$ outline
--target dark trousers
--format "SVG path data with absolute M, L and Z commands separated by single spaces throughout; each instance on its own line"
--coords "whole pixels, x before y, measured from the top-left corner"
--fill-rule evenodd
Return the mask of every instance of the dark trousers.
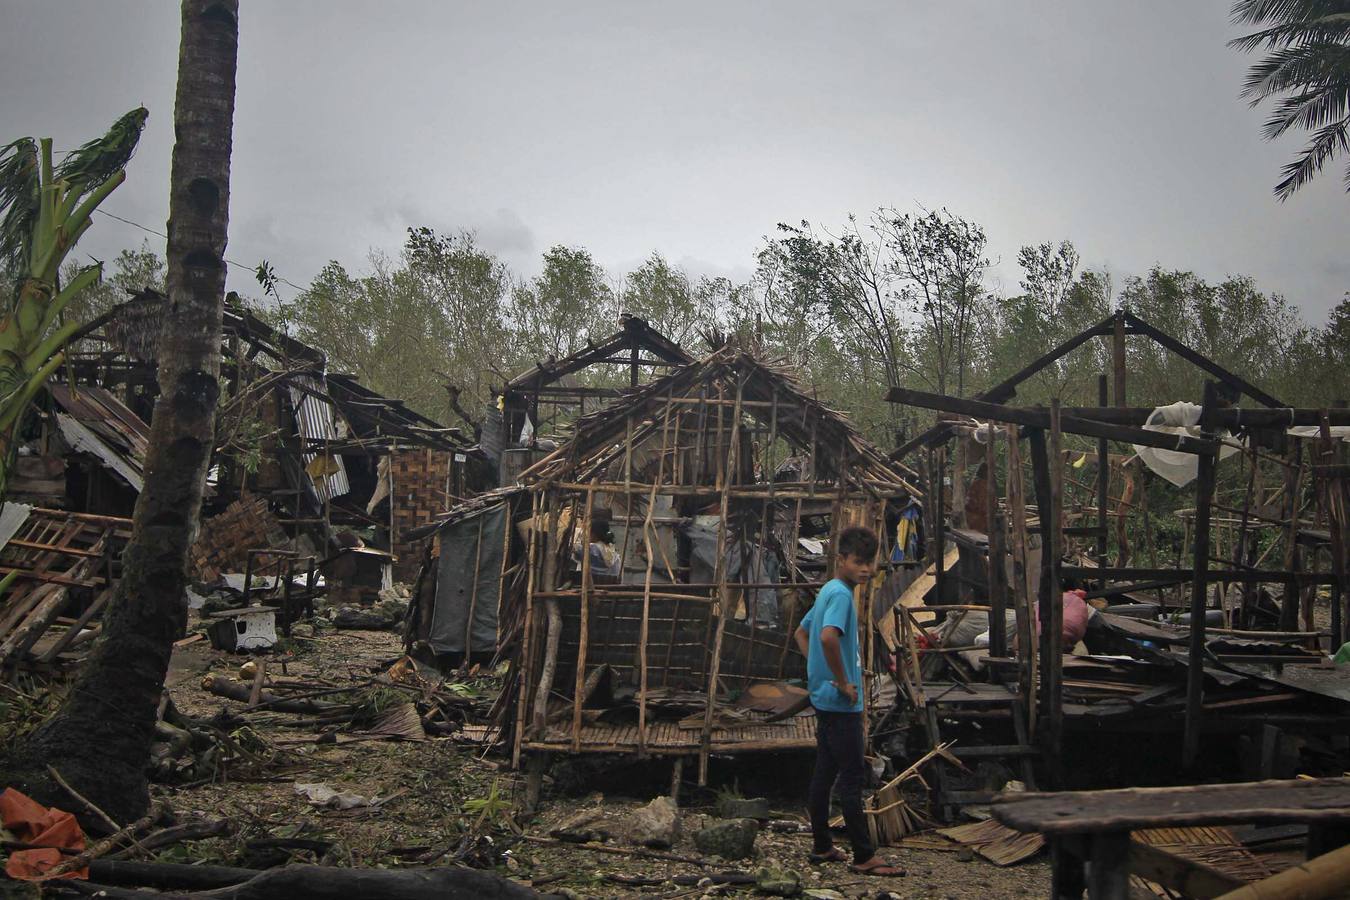
M 862 793 L 866 768 L 863 750 L 863 725 L 861 713 L 842 713 L 817 710 L 817 756 L 809 791 L 808 804 L 813 836 L 814 853 L 820 854 L 828 852 L 832 845 L 829 827 L 831 790 L 836 786 L 855 862 L 860 863 L 870 859 L 875 853 L 862 804 Z

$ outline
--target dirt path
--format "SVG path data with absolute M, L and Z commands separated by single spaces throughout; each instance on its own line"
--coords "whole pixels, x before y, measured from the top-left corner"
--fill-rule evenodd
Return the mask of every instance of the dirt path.
M 676 876 L 700 873 L 694 865 L 599 853 L 578 846 L 528 843 L 513 837 L 512 823 L 532 835 L 545 836 L 554 825 L 583 808 L 597 808 L 615 836 L 608 845 L 629 848 L 621 836 L 625 817 L 652 797 L 591 794 L 573 798 L 548 793 L 537 817 L 515 822 L 510 807 L 524 792 L 521 780 L 504 761 L 444 738 L 418 742 L 367 741 L 315 744 L 315 730 L 283 727 L 287 717 L 276 714 L 253 727 L 271 744 L 287 751 L 280 766 L 262 780 L 155 788 L 180 814 L 231 818 L 240 828 L 234 836 L 178 847 L 168 857 L 182 861 L 203 860 L 236 865 L 274 865 L 293 859 L 356 866 L 416 865 L 459 849 L 481 861 L 494 861 L 501 875 L 542 883 L 541 891 L 565 889 L 583 897 L 702 896 L 702 890 L 671 885 L 635 887 L 605 880 L 612 875 Z M 1042 858 L 1006 870 L 957 852 L 889 849 L 886 855 L 909 872 L 902 878 L 865 878 L 850 873 L 842 863 L 813 868 L 805 864 L 809 836 L 765 831 L 757 838 L 755 859 L 717 865 L 701 871 L 750 870 L 767 864 L 800 872 L 805 888 L 832 888 L 847 897 L 874 897 L 884 889 L 899 897 L 952 898 L 1041 897 L 1048 893 L 1048 866 Z M 400 642 L 394 634 L 370 632 L 326 632 L 312 640 L 292 642 L 292 654 L 268 657 L 268 675 L 342 684 L 364 679 L 400 654 Z M 200 684 L 206 674 L 237 676 L 244 658 L 211 650 L 203 641 L 176 653 L 167 684 L 177 708 L 192 716 L 209 718 L 223 707 L 239 713 L 243 705 L 205 693 Z M 342 810 L 315 807 L 296 792 L 295 784 L 323 783 L 342 793 L 388 799 L 378 805 Z M 711 815 L 711 797 L 685 799 L 681 837 L 670 853 L 698 857 L 691 836 Z M 320 842 L 315 850 L 280 850 L 258 844 L 298 838 Z M 471 847 L 460 844 L 466 828 L 482 821 L 487 836 Z M 726 889 L 721 895 L 751 895 L 750 889 Z

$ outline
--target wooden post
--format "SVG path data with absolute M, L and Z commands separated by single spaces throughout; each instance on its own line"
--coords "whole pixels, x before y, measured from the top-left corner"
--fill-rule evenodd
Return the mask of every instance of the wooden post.
M 945 447 L 929 451 L 929 469 L 931 473 L 931 479 L 933 502 L 933 542 L 935 549 L 935 593 L 938 605 L 945 603 L 945 576 L 943 563 L 945 555 L 945 458 Z
M 1091 858 L 1089 862 L 1088 881 L 1088 893 L 1091 900 L 1129 900 L 1130 894 L 1129 886 L 1130 876 L 1128 863 L 1131 837 L 1129 831 L 1099 832 L 1090 837 Z
M 1060 601 L 1059 550 L 1060 532 L 1051 471 L 1051 457 L 1047 450 L 1045 432 L 1039 429 L 1030 429 L 1028 433 L 1042 539 L 1042 555 L 1038 595 L 1040 634 L 1040 720 L 1039 735 L 1053 787 L 1058 788 L 1061 780 L 1057 773 L 1060 742 L 1060 714 L 1062 666 L 1062 605 Z M 1052 425 L 1057 421 L 1058 409 L 1052 410 Z
M 990 606 L 990 656 L 1003 658 L 1007 656 L 1006 611 L 1007 605 L 1007 592 L 1005 558 L 1004 523 L 998 507 L 995 442 L 998 432 L 991 421 L 988 426 L 988 438 L 985 447 L 987 547 L 987 580 Z
M 1191 586 L 1190 629 L 1186 710 L 1183 741 L 1183 767 L 1191 769 L 1198 759 L 1201 717 L 1203 713 L 1204 662 L 1205 648 L 1205 620 L 1208 592 L 1208 575 L 1212 497 L 1214 489 L 1217 454 L 1202 454 L 1199 459 L 1195 523 L 1194 558 L 1194 573 Z M 1200 422 L 1202 437 L 1212 438 L 1210 419 L 1216 403 L 1216 387 L 1214 382 L 1206 382 Z
M 1103 568 L 1107 566 L 1108 496 L 1109 474 L 1109 441 L 1101 437 L 1097 444 L 1098 467 L 1097 478 L 1097 504 L 1098 508 L 1096 544 L 1096 554 L 1098 566 Z M 1098 405 L 1105 408 L 1108 404 L 1108 380 L 1106 374 L 1101 374 L 1098 380 Z M 1108 586 L 1104 575 L 1098 586 L 1103 589 Z
M 966 474 L 969 439 L 957 431 L 954 440 L 952 475 L 952 489 L 951 493 L 952 519 L 954 526 L 960 528 L 968 527 L 965 510 L 966 496 L 965 476 Z
M 1011 525 L 1013 576 L 1013 597 L 1016 619 L 1019 665 L 1019 694 L 1025 706 L 1029 733 L 1034 733 L 1036 705 L 1037 646 L 1032 622 L 1031 603 L 1027 586 L 1027 565 L 1028 549 L 1024 483 L 1017 426 L 1009 424 L 1006 428 L 1008 449 L 1007 470 L 1007 501 Z
M 1325 520 L 1329 532 L 1332 561 L 1332 570 L 1337 577 L 1331 588 L 1331 632 L 1330 653 L 1335 654 L 1345 639 L 1344 624 L 1344 606 L 1346 567 L 1346 553 L 1344 529 L 1345 519 L 1345 501 L 1341 479 L 1345 476 L 1332 474 L 1328 472 L 1320 477 L 1319 492 L 1323 499 L 1325 510 Z M 1320 427 L 1321 463 L 1329 467 L 1337 463 L 1337 447 L 1331 433 L 1328 413 L 1323 411 Z
M 530 686 L 533 620 L 533 597 L 536 587 L 536 570 L 538 535 L 538 518 L 541 510 L 539 493 L 531 492 L 531 514 L 526 553 L 526 576 L 525 607 L 522 630 L 516 719 L 512 740 L 512 767 L 518 769 L 520 765 L 521 750 L 527 715 L 530 711 L 528 698 Z M 508 531 L 510 525 L 508 516 Z
M 1289 462 L 1285 469 L 1285 497 L 1284 512 L 1287 517 L 1283 565 L 1285 572 L 1294 572 L 1298 570 L 1299 556 L 1297 540 L 1303 472 L 1301 439 L 1290 439 Z M 1280 630 L 1291 631 L 1298 629 L 1299 593 L 1297 584 L 1292 580 L 1286 582 L 1283 591 L 1280 622 Z
M 1116 407 L 1126 407 L 1126 360 L 1125 321 L 1123 313 L 1119 310 L 1113 318 L 1112 345 L 1112 364 L 1114 380 L 1114 401 Z
M 1258 449 L 1253 442 L 1249 450 L 1248 459 L 1248 482 L 1244 497 L 1237 538 L 1232 560 L 1232 568 L 1236 569 L 1253 565 L 1257 541 L 1249 540 L 1248 532 L 1252 505 L 1255 495 L 1259 469 Z M 1241 601 L 1239 621 L 1235 623 L 1231 621 L 1225 622 L 1228 627 L 1245 628 L 1249 625 L 1247 620 L 1252 604 L 1256 589 L 1255 585 L 1244 583 L 1240 587 Z

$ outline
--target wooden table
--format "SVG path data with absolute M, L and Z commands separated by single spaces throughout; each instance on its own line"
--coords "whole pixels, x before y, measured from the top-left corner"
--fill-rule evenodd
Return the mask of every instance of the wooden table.
M 1159 788 L 1010 794 L 995 798 L 991 811 L 998 821 L 1019 831 L 1045 834 L 1052 850 L 1052 896 L 1058 898 L 1081 897 L 1085 886 L 1091 899 L 1123 900 L 1129 896 L 1128 876 L 1135 873 L 1196 897 L 1216 897 L 1239 886 L 1228 874 L 1130 840 L 1134 829 L 1260 822 L 1308 824 L 1307 855 L 1309 859 L 1350 843 L 1350 777 Z

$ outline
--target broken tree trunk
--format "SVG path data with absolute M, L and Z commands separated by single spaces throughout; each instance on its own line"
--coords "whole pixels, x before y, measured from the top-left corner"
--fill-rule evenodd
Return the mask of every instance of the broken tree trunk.
M 11 781 L 40 802 L 58 806 L 64 795 L 43 771 L 42 763 L 56 759 L 72 784 L 119 821 L 135 821 L 150 805 L 146 767 L 155 733 L 156 713 L 174 642 L 186 631 L 188 551 L 197 532 L 218 402 L 231 151 L 238 36 L 238 0 L 183 0 L 171 175 L 167 254 L 167 295 L 157 350 L 160 397 L 156 400 L 146 455 L 144 486 L 136 501 L 132 536 L 123 556 L 123 576 L 105 614 L 103 631 L 61 709 L 17 753 Z

